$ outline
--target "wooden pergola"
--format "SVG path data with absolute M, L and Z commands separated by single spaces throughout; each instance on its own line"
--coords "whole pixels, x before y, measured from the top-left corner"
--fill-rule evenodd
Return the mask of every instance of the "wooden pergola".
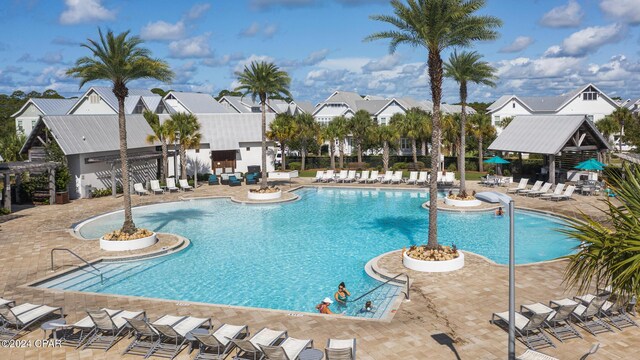
M 10 211 L 11 211 L 11 184 L 10 180 L 12 175 L 15 176 L 15 183 L 16 187 L 20 185 L 23 173 L 40 172 L 48 171 L 49 204 L 55 204 L 55 196 L 56 192 L 55 183 L 55 169 L 61 164 L 57 162 L 34 162 L 26 161 L 24 162 L 12 162 L 0 163 L 0 174 L 2 174 L 4 179 L 4 186 L 2 190 L 2 207 Z M 19 192 L 16 192 L 17 201 L 19 201 Z

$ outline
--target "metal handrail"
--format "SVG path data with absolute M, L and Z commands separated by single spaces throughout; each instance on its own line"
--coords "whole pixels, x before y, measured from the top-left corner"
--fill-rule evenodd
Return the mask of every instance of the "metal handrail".
M 93 265 L 68 248 L 53 248 L 50 253 L 51 257 L 51 271 L 55 270 L 54 269 L 54 252 L 57 251 L 66 251 L 74 256 L 83 262 L 97 271 L 100 278 L 101 284 L 102 284 L 104 279 L 101 271 Z
M 389 278 L 388 280 L 369 291 L 365 293 L 357 298 L 353 300 L 347 300 L 347 302 L 355 302 L 361 299 L 370 294 L 374 291 L 387 284 L 395 280 L 399 277 L 401 276 L 405 276 L 406 278 L 406 292 L 404 292 L 406 300 L 410 300 L 410 286 L 409 279 L 410 281 L 408 274 L 404 273 L 400 273 L 393 277 L 394 278 Z

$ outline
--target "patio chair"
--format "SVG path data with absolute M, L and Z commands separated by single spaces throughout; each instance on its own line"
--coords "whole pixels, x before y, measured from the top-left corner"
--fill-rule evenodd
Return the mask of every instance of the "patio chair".
M 177 186 L 176 188 L 175 178 L 166 178 L 166 187 L 167 191 L 171 192 L 174 191 L 178 192 L 180 190 Z
M 518 195 L 526 195 L 532 192 L 536 192 L 540 190 L 543 184 L 543 181 L 536 181 L 533 186 L 529 189 L 524 189 L 517 192 Z
M 0 329 L 3 339 L 9 338 L 9 340 L 18 337 L 31 326 L 51 316 L 56 312 L 60 312 L 60 319 L 64 316 L 63 311 L 61 307 L 52 307 L 44 305 L 39 305 L 27 303 L 8 308 L 0 308 L 0 321 L 3 325 Z
M 60 324 L 59 329 L 63 329 L 63 334 L 59 338 L 63 345 L 75 346 L 77 348 L 83 345 L 85 341 L 92 335 L 95 328 L 95 324 L 89 315 L 88 315 L 72 324 Z M 106 311 L 110 316 L 114 316 L 122 312 L 122 310 L 116 310 L 105 308 L 100 309 L 100 311 Z
M 235 175 L 230 175 L 228 178 L 228 185 L 233 187 L 234 186 L 239 186 L 241 185 L 241 181 L 237 179 Z
M 522 354 L 516 357 L 516 360 L 560 360 L 551 356 L 532 350 L 528 349 Z M 597 344 L 592 345 L 588 352 L 583 355 L 579 360 L 585 360 L 588 356 L 596 353 L 599 348 L 600 344 L 596 343 Z
M 134 338 L 121 355 L 129 354 L 134 355 L 140 355 L 146 358 L 151 350 L 153 349 L 160 337 L 159 331 L 144 319 L 126 319 L 134 334 Z
M 156 322 L 152 323 L 153 327 L 159 332 L 159 338 L 156 343 L 147 355 L 147 357 L 152 355 L 156 356 L 165 357 L 172 359 L 184 349 L 188 340 L 186 337 L 189 332 L 204 326 L 208 323 L 208 327 L 211 328 L 212 323 L 210 318 L 200 318 L 188 316 L 182 318 L 171 324 L 172 320 L 180 318 L 176 316 L 170 316 L 165 323 Z
M 366 171 L 362 171 L 360 177 L 357 181 L 359 183 L 366 183 L 369 178 L 370 172 L 369 170 L 364 170 Z
M 528 318 L 519 312 L 515 312 L 515 328 L 516 334 L 525 344 L 529 348 L 535 350 L 538 348 L 548 346 L 555 347 L 550 338 L 546 335 L 542 329 L 544 322 L 551 313 L 537 313 L 533 314 Z M 492 316 L 491 322 L 496 324 L 497 320 L 501 320 L 504 324 L 508 325 L 509 312 L 495 313 Z
M 348 173 L 348 171 L 346 170 L 341 170 L 336 180 L 336 182 L 343 182 L 347 179 Z
M 572 315 L 582 327 L 594 336 L 598 333 L 613 331 L 611 327 L 601 318 L 603 316 L 600 310 L 610 296 L 606 294 L 595 296 L 595 297 L 585 305 L 586 304 L 580 304 L 573 310 Z M 552 305 L 559 305 L 572 304 L 576 301 L 569 299 L 562 299 L 560 300 L 552 300 Z M 579 301 L 578 297 L 574 299 Z
M 557 195 L 561 195 L 563 190 L 564 190 L 564 183 L 558 183 L 555 188 L 553 192 L 554 193 L 547 193 L 540 195 L 540 198 L 543 199 L 548 199 L 552 197 L 550 196 Z
M 287 331 L 275 330 L 267 328 L 263 328 L 248 339 L 232 339 L 231 342 L 235 344 L 238 349 L 238 353 L 234 359 L 245 359 L 258 360 L 262 359 L 264 355 L 260 346 L 271 346 L 277 341 L 287 337 Z
M 324 174 L 322 180 L 323 183 L 327 183 L 331 181 L 334 181 L 334 170 L 327 170 Z
M 393 172 L 391 171 L 387 171 L 384 175 L 384 176 L 380 182 L 384 184 L 385 183 L 391 183 L 391 182 L 393 178 Z
M 15 301 L 11 300 L 7 300 L 7 299 L 0 298 L 0 307 L 8 307 L 15 306 Z
M 525 190 L 529 179 L 527 178 L 521 178 L 519 182 L 517 187 L 507 188 L 507 193 L 516 193 L 520 191 Z
M 640 327 L 629 315 L 626 310 L 628 302 L 621 299 L 616 299 L 616 301 L 606 301 L 603 305 L 601 312 L 611 324 L 619 330 L 621 330 L 625 327 L 635 326 Z
M 247 185 L 256 184 L 257 184 L 257 179 L 255 174 L 253 173 L 247 173 L 245 177 L 245 182 Z
M 328 339 L 327 344 L 325 350 L 326 360 L 356 360 L 356 339 L 354 338 L 352 339 Z
M 368 179 L 364 182 L 369 183 L 374 183 L 378 181 L 379 181 L 379 171 L 375 171 L 375 170 L 371 172 L 369 179 Z
M 575 190 L 575 186 L 571 185 L 569 185 L 566 189 L 564 193 L 560 195 L 552 195 L 549 200 L 557 201 L 566 200 L 570 200 L 572 197 L 572 195 Z
M 211 185 L 219 185 L 219 180 L 216 174 L 211 174 L 209 175 L 208 184 Z
M 425 185 L 428 180 L 428 175 L 429 175 L 427 171 L 420 171 L 419 174 L 417 181 L 416 179 L 416 184 L 419 185 Z
M 409 177 L 406 181 L 407 184 L 416 184 L 418 179 L 418 171 L 411 171 L 409 175 Z
M 191 190 L 192 192 L 194 188 L 190 185 L 188 184 L 188 180 L 186 179 L 180 179 L 179 181 L 180 189 L 182 189 L 184 191 Z
M 402 171 L 395 171 L 392 176 L 390 183 L 400 184 L 402 181 L 402 175 L 403 175 Z
M 245 325 L 238 325 L 222 324 L 217 330 L 212 333 L 204 334 L 193 334 L 199 344 L 199 350 L 194 360 L 215 359 L 223 359 L 234 349 L 235 345 L 231 340 L 241 338 L 246 338 L 249 334 L 248 327 Z
M 157 193 L 161 193 L 164 194 L 165 190 L 160 187 L 159 180 L 150 180 L 151 191 L 155 194 L 154 195 Z
M 322 181 L 322 180 L 324 173 L 325 172 L 320 170 L 316 172 L 316 175 L 313 181 L 314 182 L 318 182 Z
M 266 359 L 271 360 L 295 360 L 299 359 L 299 356 L 302 351 L 308 348 L 313 348 L 313 340 L 309 339 L 299 339 L 288 337 L 282 343 L 277 346 L 259 345 Z
M 112 315 L 105 309 L 97 311 L 86 311 L 94 325 L 93 329 L 87 337 L 87 339 L 82 349 L 91 348 L 99 348 L 107 351 L 120 339 L 124 332 L 130 331 L 127 326 L 127 319 L 145 317 L 144 311 L 118 311 Z
M 537 191 L 531 191 L 526 194 L 527 196 L 534 197 L 540 196 L 547 193 L 551 189 L 552 185 L 552 183 L 547 182 Z
M 354 182 L 356 179 L 356 170 L 349 170 L 348 173 L 347 178 L 342 182 Z
M 572 313 L 578 305 L 578 303 L 559 305 L 553 308 L 540 303 L 533 303 L 535 304 L 521 305 L 521 312 L 540 313 L 549 313 L 549 316 L 545 320 L 545 324 L 553 335 L 562 342 L 567 339 L 574 338 L 583 338 L 571 323 L 571 315 Z
M 148 195 L 149 193 L 144 187 L 142 183 L 135 183 L 134 186 L 134 192 L 139 195 L 141 196 L 144 195 Z

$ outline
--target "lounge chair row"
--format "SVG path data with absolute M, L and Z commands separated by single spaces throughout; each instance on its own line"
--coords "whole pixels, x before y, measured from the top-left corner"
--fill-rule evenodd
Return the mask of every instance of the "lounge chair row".
M 610 301 L 611 292 L 606 291 L 596 295 L 590 294 L 550 301 L 548 305 L 537 303 L 522 305 L 519 312 L 515 312 L 515 328 L 517 336 L 531 349 L 535 350 L 542 347 L 555 346 L 551 339 L 544 330 L 548 332 L 561 342 L 573 338 L 583 338 L 574 325 L 578 326 L 595 336 L 602 332 L 613 332 L 612 326 L 620 330 L 625 327 L 638 325 L 625 310 L 628 304 L 623 298 L 619 298 L 614 301 Z M 508 326 L 508 312 L 501 312 L 492 314 L 491 323 Z
M 576 188 L 574 185 L 570 185 L 565 188 L 565 184 L 563 182 L 556 185 L 553 191 L 551 191 L 553 184 L 548 182 L 544 183 L 541 181 L 536 181 L 531 188 L 527 188 L 528 178 L 522 178 L 516 187 L 508 188 L 506 193 L 514 193 L 522 196 L 537 197 L 546 200 L 558 201 L 565 200 L 570 200 Z
M 62 308 L 27 303 L 15 306 L 15 302 L 0 298 L 0 335 L 4 338 L 15 339 L 34 325 L 49 318 L 59 311 L 59 319 L 47 322 L 56 333 L 62 333 L 58 338 L 63 344 L 83 349 L 95 348 L 107 351 L 128 334 L 134 339 L 121 354 L 138 355 L 145 357 L 158 356 L 174 359 L 186 347 L 192 348 L 192 341 L 198 345 L 198 352 L 195 359 L 224 359 L 235 350 L 237 355 L 233 359 L 272 359 L 297 360 L 306 349 L 313 349 L 313 340 L 289 337 L 287 331 L 264 328 L 251 335 L 247 325 L 223 324 L 213 331 L 212 319 L 187 316 L 164 315 L 153 321 L 148 320 L 145 311 L 132 311 L 108 309 L 93 310 L 87 311 L 87 316 L 71 324 L 66 324 Z M 343 360 L 356 358 L 356 339 L 329 339 L 325 348 L 326 360 Z
M 365 170 L 359 173 L 354 170 L 342 170 L 337 174 L 332 170 L 317 171 L 314 182 L 322 182 L 351 183 L 355 182 L 360 183 L 378 183 L 398 184 L 403 183 L 417 185 L 424 185 L 429 182 L 430 177 L 428 171 L 411 171 L 408 178 L 403 178 L 403 171 L 388 171 L 381 175 L 379 171 L 371 171 Z M 437 183 L 443 185 L 453 185 L 455 181 L 455 174 L 451 172 L 446 173 L 438 172 Z
M 174 191 L 179 192 L 177 191 L 183 190 L 181 191 L 193 190 L 193 187 L 189 185 L 187 179 L 179 179 L 179 187 L 177 187 L 174 178 L 166 178 L 166 185 L 164 188 L 160 186 L 159 180 L 150 180 L 150 190 L 154 195 L 159 193 L 163 194 L 166 191 L 170 192 Z M 144 187 L 142 183 L 134 183 L 134 192 L 139 195 L 147 195 L 151 193 Z

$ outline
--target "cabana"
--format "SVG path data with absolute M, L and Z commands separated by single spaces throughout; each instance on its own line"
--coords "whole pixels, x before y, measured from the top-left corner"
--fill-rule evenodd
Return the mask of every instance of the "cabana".
M 31 173 L 35 173 L 48 171 L 49 204 L 55 204 L 55 196 L 56 192 L 55 185 L 55 170 L 59 163 L 55 162 L 32 162 L 26 161 L 24 162 L 12 162 L 0 163 L 0 174 L 2 174 L 4 179 L 2 193 L 2 207 L 10 211 L 11 211 L 11 186 L 10 179 L 13 174 L 15 177 L 15 185 L 19 187 L 22 178 L 22 174 L 26 172 Z M 19 192 L 16 192 L 17 201 L 19 202 Z
M 600 161 L 604 160 L 606 151 L 612 150 L 608 142 L 586 115 L 541 115 L 537 116 L 516 116 L 487 149 L 494 151 L 545 155 L 549 170 L 548 182 L 556 183 L 556 168 L 570 169 L 580 161 L 595 157 Z M 557 166 L 558 160 L 561 165 Z

